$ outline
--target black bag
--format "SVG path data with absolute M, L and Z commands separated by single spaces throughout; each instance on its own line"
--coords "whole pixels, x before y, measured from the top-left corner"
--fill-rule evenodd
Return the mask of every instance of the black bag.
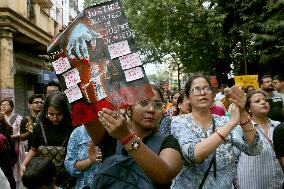
M 114 189 L 154 189 L 155 186 L 151 179 L 145 174 L 130 156 L 122 155 L 123 146 L 118 142 L 116 150 L 116 154 L 105 159 L 100 167 L 100 170 L 95 175 L 93 183 L 91 187 L 93 189 L 99 189 L 103 188 Z M 167 136 L 160 133 L 156 133 L 150 137 L 147 142 L 146 145 L 157 154 L 159 153 L 161 148 L 162 144 Z
M 44 129 L 42 123 L 40 123 L 40 126 L 45 144 L 45 146 L 43 145 L 39 146 L 37 156 L 40 157 L 46 157 L 50 159 L 54 164 L 56 169 L 56 177 L 57 185 L 67 188 L 71 188 L 76 182 L 76 178 L 75 177 L 71 177 L 69 173 L 66 170 L 64 164 L 65 159 L 66 155 L 66 147 L 64 147 L 64 145 L 67 141 L 68 137 L 66 137 L 62 144 L 62 146 L 48 146 L 48 144 Z

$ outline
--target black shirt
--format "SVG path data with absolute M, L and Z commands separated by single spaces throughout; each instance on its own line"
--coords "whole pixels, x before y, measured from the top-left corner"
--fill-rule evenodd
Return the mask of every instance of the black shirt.
M 72 126 L 66 126 L 62 124 L 58 125 L 48 124 L 44 124 L 46 125 L 42 125 L 44 130 L 45 135 L 47 140 L 47 144 L 45 144 L 41 128 L 40 124 L 36 126 L 34 132 L 33 138 L 32 147 L 37 148 L 42 145 L 55 146 L 62 146 L 62 145 L 66 147 L 67 146 L 70 135 L 73 129 Z
M 118 141 L 107 134 L 106 134 L 103 140 L 102 145 L 99 145 L 102 151 L 103 159 L 105 159 L 105 158 L 115 154 L 115 153 L 117 142 Z M 175 139 L 172 135 L 168 135 L 165 139 L 161 146 L 161 150 L 160 151 L 167 148 L 171 148 L 177 150 L 181 155 L 181 151 L 180 146 L 177 139 Z M 172 183 L 167 183 L 169 184 L 160 185 L 162 184 L 155 184 L 156 188 L 166 189 L 170 188 L 171 184 Z M 149 137 L 145 137 L 143 140 L 143 143 L 146 144 L 150 136 Z M 124 149 L 123 151 L 123 155 L 128 155 L 126 151 Z
M 270 110 L 268 115 L 266 116 L 273 120 L 282 122 L 284 121 L 283 110 L 283 101 L 281 96 L 277 96 L 273 94 L 273 96 L 272 97 L 268 97 L 267 100 L 270 106 Z
M 20 133 L 23 134 L 28 132 L 27 128 L 26 127 L 27 124 L 29 120 L 27 119 L 29 118 L 23 118 L 20 124 Z M 28 151 L 31 147 L 33 137 L 33 133 L 29 133 L 31 134 L 29 135 L 27 141 L 28 139 L 28 149 L 27 149 Z M 35 129 L 36 123 L 35 124 L 36 120 L 36 117 L 30 116 L 29 117 L 31 120 L 33 124 L 33 130 Z
M 277 158 L 282 157 L 284 157 L 284 123 L 282 123 L 278 125 L 275 129 L 273 133 L 273 140 L 274 148 Z

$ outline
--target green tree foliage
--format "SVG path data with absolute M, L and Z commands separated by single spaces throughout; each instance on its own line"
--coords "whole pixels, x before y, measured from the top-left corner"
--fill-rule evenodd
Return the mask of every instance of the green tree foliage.
M 246 62 L 247 62 L 248 68 L 248 73 L 258 73 L 263 74 L 266 72 L 270 72 L 273 74 L 279 72 L 284 65 L 284 41 L 283 37 L 284 31 L 284 0 L 253 0 L 233 1 L 217 0 L 219 13 L 226 15 L 224 21 L 224 30 L 233 48 L 231 53 L 232 61 L 235 65 L 235 72 L 239 73 L 243 73 L 244 66 L 239 66 Z
M 236 1 L 216 0 L 209 1 L 193 0 L 124 0 L 123 3 L 137 40 L 143 53 L 147 56 L 146 62 L 161 62 L 161 57 L 167 54 L 174 54 L 181 62 L 186 72 L 204 71 L 209 74 L 216 75 L 221 81 L 225 81 L 227 77 L 227 73 L 234 67 L 234 74 L 245 74 L 245 65 L 247 65 L 247 74 L 262 73 L 266 68 L 270 68 L 272 72 L 277 72 L 278 68 L 283 66 L 284 40 L 283 41 L 284 21 L 283 0 L 252 0 Z M 277 64 L 277 68 L 272 66 Z
M 233 1 L 221 0 L 213 0 L 209 1 L 201 0 L 121 0 L 135 36 L 137 42 L 145 58 L 143 63 L 159 63 L 163 62 L 165 55 L 171 55 L 175 61 L 172 63 L 178 65 L 179 69 L 184 72 L 190 72 L 203 71 L 211 75 L 217 75 L 219 82 L 226 82 L 227 74 L 233 69 L 234 74 L 245 74 L 245 70 L 249 74 L 264 74 L 264 72 L 269 71 L 273 74 L 277 72 L 281 72 L 284 62 L 284 0 L 237 0 Z M 84 7 L 91 5 L 99 0 L 85 0 Z M 247 70 L 244 69 L 247 64 Z
M 143 52 L 147 57 L 146 62 L 160 62 L 162 57 L 168 54 L 174 54 L 184 67 L 184 71 L 189 72 L 204 71 L 210 74 L 220 74 L 217 76 L 225 78 L 230 68 L 230 62 L 225 58 L 229 55 L 226 51 L 226 40 L 224 37 L 222 25 L 224 17 L 222 14 L 216 14 L 215 8 L 216 4 L 198 0 L 139 0 L 124 0 L 124 5 L 130 22 L 136 38 Z

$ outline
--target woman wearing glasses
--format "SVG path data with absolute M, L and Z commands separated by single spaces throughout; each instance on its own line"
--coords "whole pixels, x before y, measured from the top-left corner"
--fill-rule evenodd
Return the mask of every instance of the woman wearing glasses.
M 262 144 L 256 131 L 244 109 L 246 98 L 242 90 L 236 87 L 230 89 L 231 100 L 233 103 L 231 111 L 231 119 L 227 121 L 226 117 L 213 115 L 210 112 L 210 108 L 214 100 L 209 80 L 203 74 L 195 74 L 190 77 L 185 87 L 185 93 L 192 107 L 192 113 L 185 116 L 174 118 L 172 122 L 172 135 L 177 138 L 181 146 L 184 162 L 184 167 L 177 177 L 173 180 L 172 188 L 211 188 L 226 189 L 232 187 L 233 180 L 236 175 L 237 162 L 239 155 L 239 150 L 249 155 L 256 155 L 260 153 L 262 149 Z M 237 127 L 238 124 L 242 126 Z
M 170 135 L 166 137 L 162 143 L 159 154 L 154 153 L 146 144 L 154 134 L 158 132 L 159 124 L 163 114 L 163 98 L 162 94 L 158 88 L 153 87 L 154 96 L 150 99 L 144 100 L 132 106 L 127 111 L 127 115 L 130 117 L 128 125 L 122 115 L 117 115 L 115 112 L 108 109 L 104 109 L 99 112 L 99 119 L 109 134 L 111 136 L 120 142 L 123 146 L 125 150 L 125 156 L 131 156 L 135 162 L 152 181 L 157 188 L 170 188 L 172 179 L 179 173 L 182 163 L 179 145 L 177 140 Z M 106 156 L 102 150 L 103 159 Z
M 31 147 L 24 161 L 21 166 L 21 176 L 33 157 L 37 156 L 39 152 L 44 146 L 59 147 L 66 147 L 68 142 L 69 137 L 73 129 L 70 115 L 68 107 L 68 103 L 67 99 L 63 93 L 59 92 L 53 92 L 48 95 L 45 102 L 42 110 L 40 113 L 40 118 L 41 122 L 38 126 L 34 128 L 33 135 L 33 139 Z M 56 186 L 63 186 L 64 180 L 68 180 L 64 175 L 57 173 L 56 180 L 57 181 Z M 64 168 L 64 159 L 62 159 L 62 165 Z M 54 157 L 50 154 L 52 158 Z
M 13 128 L 13 134 L 11 135 L 11 139 L 15 142 L 16 146 L 15 146 L 18 156 L 18 158 L 14 160 L 16 161 L 13 167 L 13 173 L 16 183 L 17 189 L 20 185 L 21 180 L 20 173 L 20 166 L 23 161 L 25 157 L 25 153 L 24 144 L 21 140 L 20 135 L 20 125 L 21 121 L 23 118 L 19 114 L 15 113 L 15 105 L 13 100 L 2 100 L 0 103 L 0 111 L 3 111 L 5 114 L 5 118 L 10 124 Z

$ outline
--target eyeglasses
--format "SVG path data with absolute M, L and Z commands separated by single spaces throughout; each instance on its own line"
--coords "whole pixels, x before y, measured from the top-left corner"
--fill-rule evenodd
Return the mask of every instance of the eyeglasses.
M 164 105 L 163 103 L 158 101 L 143 100 L 138 103 L 138 104 L 143 107 L 145 108 L 149 108 L 150 105 L 152 105 L 152 107 L 156 110 L 162 110 L 164 106 Z
M 9 103 L 5 104 L 4 103 L 0 105 L 2 106 L 0 107 L 6 107 L 11 105 Z
M 47 117 L 50 119 L 54 119 L 55 117 L 59 119 L 62 119 L 63 118 L 63 114 L 59 114 L 47 113 Z
M 33 104 L 43 104 L 45 102 L 43 101 L 37 101 L 33 102 Z
M 192 88 L 190 92 L 194 95 L 196 96 L 201 94 L 202 92 L 202 91 L 206 94 L 211 94 L 212 92 L 211 88 L 208 86 L 206 86 L 202 88 L 200 87 L 196 87 Z

